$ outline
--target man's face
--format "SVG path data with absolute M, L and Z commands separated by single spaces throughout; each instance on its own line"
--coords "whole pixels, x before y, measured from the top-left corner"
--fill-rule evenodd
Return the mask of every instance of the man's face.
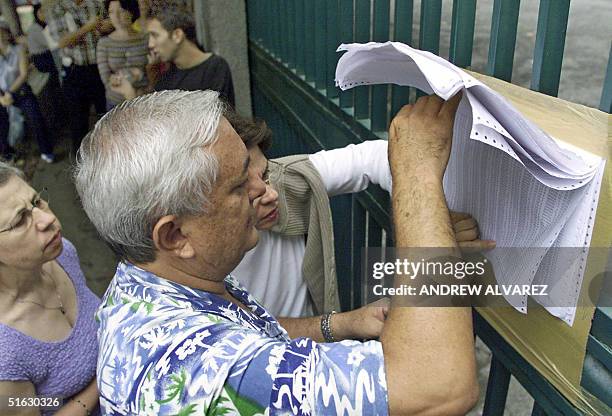
M 265 192 L 265 185 L 247 190 L 247 184 L 249 180 L 249 156 L 245 146 L 240 138 L 227 121 L 223 118 L 220 123 L 218 130 L 219 138 L 211 148 L 218 160 L 219 166 L 219 173 L 210 196 L 210 200 L 207 212 L 201 216 L 187 221 L 185 230 L 199 258 L 216 269 L 228 273 L 237 265 L 247 251 L 253 248 L 259 239 L 255 226 L 256 221 L 253 201 Z
M 149 36 L 148 47 L 153 54 L 159 56 L 160 59 L 165 62 L 171 62 L 175 59 L 179 45 L 176 41 L 172 39 L 171 33 L 164 29 L 160 22 L 156 19 L 148 19 L 146 23 L 146 30 Z

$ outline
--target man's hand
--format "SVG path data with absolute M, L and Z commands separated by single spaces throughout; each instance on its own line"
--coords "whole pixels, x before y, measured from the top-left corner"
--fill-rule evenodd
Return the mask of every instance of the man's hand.
M 136 91 L 132 85 L 123 74 L 118 73 L 111 75 L 110 80 L 110 86 L 111 90 L 123 96 L 127 100 L 134 98 L 136 95 Z
M 477 250 L 487 250 L 495 248 L 496 243 L 492 240 L 479 240 L 479 230 L 477 222 L 470 214 L 459 212 L 450 211 L 450 216 L 456 240 L 460 248 L 460 249 Z
M 389 307 L 390 301 L 387 297 L 352 311 L 332 315 L 330 324 L 334 337 L 339 340 L 346 339 L 357 339 L 357 340 L 378 338 L 381 334 Z
M 8 92 L 7 92 L 2 96 L 0 98 L 0 104 L 4 107 L 8 107 L 13 104 L 14 101 L 12 96 L 13 95 Z
M 150 48 L 147 56 L 148 64 L 151 65 L 159 64 L 161 62 L 161 58 L 158 53 L 151 49 Z
M 92 31 L 96 29 L 100 21 L 100 17 L 98 16 L 92 16 L 81 28 L 81 30 L 84 34 Z
M 96 31 L 100 33 L 101 35 L 105 35 L 111 32 L 115 29 L 110 19 L 110 18 L 103 19 L 99 18 L 98 19 L 95 26 Z
M 461 94 L 457 94 L 447 102 L 436 96 L 420 97 L 415 104 L 406 105 L 400 110 L 391 123 L 389 131 L 389 160 L 394 182 L 408 171 L 418 176 L 433 175 L 435 179 L 441 179 L 449 159 L 455 113 L 461 99 Z

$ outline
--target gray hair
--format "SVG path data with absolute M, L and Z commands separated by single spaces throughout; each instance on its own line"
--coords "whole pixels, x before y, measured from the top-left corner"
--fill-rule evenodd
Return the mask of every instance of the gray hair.
M 74 181 L 85 211 L 101 236 L 121 259 L 142 263 L 155 261 L 155 248 L 152 236 L 153 227 L 162 216 L 169 215 L 183 216 L 200 215 L 206 212 L 209 196 L 218 173 L 218 162 L 208 146 L 216 142 L 218 126 L 225 108 L 217 92 L 169 90 L 146 95 L 122 103 L 101 118 L 81 144 L 74 174 Z
M 7 163 L 0 161 L 0 186 L 5 185 L 11 178 L 15 176 L 25 180 L 25 177 L 22 171 L 15 167 Z

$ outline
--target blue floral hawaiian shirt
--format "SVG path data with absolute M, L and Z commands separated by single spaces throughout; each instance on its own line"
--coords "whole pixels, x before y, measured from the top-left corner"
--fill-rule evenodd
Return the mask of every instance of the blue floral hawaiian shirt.
M 277 321 L 230 276 L 225 279 L 227 291 L 248 308 L 249 312 L 216 295 L 174 283 L 127 263 L 121 263 L 98 311 L 100 348 L 97 371 L 102 413 L 108 415 L 247 415 L 266 414 L 325 415 L 384 415 L 388 414 L 387 395 L 382 348 L 379 342 L 344 341 L 336 343 L 318 343 L 306 338 L 291 339 Z

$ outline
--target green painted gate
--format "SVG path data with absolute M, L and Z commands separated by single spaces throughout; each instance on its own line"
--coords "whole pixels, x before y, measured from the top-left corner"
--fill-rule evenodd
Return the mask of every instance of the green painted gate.
M 334 74 L 338 56 L 334 49 L 341 43 L 396 40 L 439 54 L 442 0 L 421 0 L 419 40 L 411 38 L 414 0 L 247 0 L 249 48 L 254 114 L 266 120 L 274 132 L 275 140 L 269 156 L 274 157 L 340 147 L 370 139 L 385 138 L 390 117 L 406 102 L 413 101 L 419 92 L 407 87 L 381 85 L 358 87 L 342 93 L 334 85 Z M 388 195 L 376 186 L 356 195 L 333 197 L 332 203 L 339 284 L 343 309 L 358 307 L 365 300 L 361 280 L 361 248 L 391 245 Z M 533 415 L 571 415 L 579 413 L 483 319 L 475 313 L 475 330 L 493 353 L 485 404 L 484 415 L 503 415 L 511 373 L 535 399 Z M 531 89 L 557 96 L 569 11 L 569 0 L 540 0 Z M 583 387 L 612 408 L 612 308 L 599 308 L 596 313 L 588 345 L 582 380 Z M 507 81 L 511 80 L 520 0 L 494 0 L 487 74 Z M 476 0 L 453 0 L 449 60 L 460 67 L 471 66 L 476 6 Z M 599 109 L 608 112 L 612 111 L 612 47 Z

